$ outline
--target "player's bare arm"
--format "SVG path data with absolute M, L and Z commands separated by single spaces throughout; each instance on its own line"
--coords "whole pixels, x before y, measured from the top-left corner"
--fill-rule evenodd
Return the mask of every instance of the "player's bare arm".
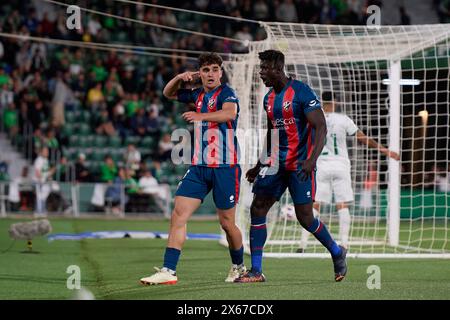
M 361 130 L 357 130 L 356 137 L 358 141 L 368 146 L 368 147 L 376 149 L 386 156 L 396 160 L 400 160 L 400 158 L 399 154 L 395 152 L 390 150 L 381 144 L 380 144 L 373 139 L 364 134 Z
M 191 123 L 195 121 L 204 121 L 211 122 L 222 123 L 230 121 L 235 120 L 237 115 L 237 107 L 236 103 L 232 102 L 227 102 L 222 105 L 222 109 L 214 112 L 206 113 L 199 113 L 192 111 L 187 112 L 183 113 L 182 118 Z
M 248 170 L 246 174 L 246 178 L 248 182 L 253 183 L 258 175 L 262 166 L 262 164 L 260 160 L 258 160 L 257 164 L 252 168 Z M 263 150 L 267 150 L 267 151 L 271 150 L 271 131 L 273 127 L 271 122 L 268 117 L 267 119 L 268 129 L 266 136 L 265 143 Z M 261 159 L 264 155 L 262 154 L 260 158 Z
M 302 162 L 302 171 L 308 178 L 312 173 L 316 166 L 316 162 L 325 144 L 327 131 L 326 122 L 322 109 L 318 109 L 310 112 L 306 115 L 308 121 L 315 129 L 315 139 L 312 153 L 310 157 Z
M 168 84 L 164 87 L 163 94 L 165 97 L 171 100 L 176 100 L 177 98 L 177 90 L 179 90 L 183 82 L 190 82 L 194 81 L 199 78 L 199 72 L 194 72 L 188 71 L 177 75 L 167 83 Z

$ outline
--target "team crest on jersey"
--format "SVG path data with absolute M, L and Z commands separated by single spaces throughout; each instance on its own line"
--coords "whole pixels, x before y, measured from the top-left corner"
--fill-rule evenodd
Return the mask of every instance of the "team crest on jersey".
M 287 101 L 283 103 L 283 108 L 287 111 L 291 105 L 291 102 L 289 101 Z
M 215 103 L 215 99 L 210 99 L 208 102 L 208 108 L 212 109 Z

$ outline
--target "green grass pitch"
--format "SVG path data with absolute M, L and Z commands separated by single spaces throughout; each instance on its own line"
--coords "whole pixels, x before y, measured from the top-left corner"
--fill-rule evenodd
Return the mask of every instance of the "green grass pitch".
M 97 299 L 191 299 L 195 300 L 210 299 L 226 300 L 297 299 L 450 299 L 450 260 L 360 259 L 349 259 L 349 274 L 342 283 L 334 283 L 331 259 L 286 259 L 266 258 L 263 264 L 267 282 L 256 284 L 228 284 L 224 282 L 230 263 L 228 250 L 215 241 L 187 240 L 178 267 L 179 284 L 172 286 L 156 286 L 144 287 L 139 284 L 139 278 L 150 274 L 155 266 L 161 266 L 166 240 L 160 239 L 114 239 L 48 242 L 44 236 L 33 241 L 34 248 L 40 254 L 25 254 L 19 253 L 27 247 L 24 241 L 16 241 L 10 250 L 0 254 L 0 299 L 71 299 L 75 291 L 67 289 L 66 284 L 69 274 L 65 272 L 70 265 L 78 265 L 81 270 L 81 285 L 91 291 Z M 52 219 L 53 233 L 75 233 L 87 231 L 114 230 L 142 230 L 167 232 L 168 221 L 123 220 L 119 221 L 84 219 Z M 217 221 L 191 221 L 188 225 L 188 232 L 219 233 L 219 226 Z M 0 219 L 0 253 L 12 244 L 7 231 L 11 223 L 21 222 L 16 219 Z M 368 277 L 367 269 L 372 264 L 381 268 L 381 289 L 369 290 L 366 285 Z M 250 257 L 245 255 L 245 263 L 250 266 Z

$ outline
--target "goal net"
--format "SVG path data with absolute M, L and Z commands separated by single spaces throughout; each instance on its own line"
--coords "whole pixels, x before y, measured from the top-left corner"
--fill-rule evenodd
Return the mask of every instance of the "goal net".
M 401 155 L 401 161 L 395 161 L 356 141 L 355 137 L 348 137 L 348 148 L 351 165 L 352 186 L 356 199 L 350 206 L 351 223 L 349 242 L 349 257 L 431 257 L 450 258 L 449 224 L 450 212 L 449 160 L 450 68 L 450 25 L 385 26 L 370 28 L 363 26 L 335 26 L 280 23 L 264 23 L 267 40 L 250 43 L 249 54 L 232 56 L 224 67 L 232 88 L 236 89 L 241 105 L 238 135 L 241 151 L 242 176 L 240 202 L 237 212 L 237 220 L 244 237 L 245 249 L 249 253 L 250 205 L 253 198 L 250 185 L 245 179 L 245 172 L 255 164 L 264 144 L 266 117 L 262 102 L 267 89 L 260 80 L 258 52 L 268 49 L 276 49 L 285 53 L 287 74 L 308 84 L 320 96 L 325 91 L 332 91 L 336 99 L 336 111 L 348 115 L 364 133 Z M 291 198 L 287 191 L 280 201 L 273 206 L 268 216 L 268 235 L 264 255 L 279 257 L 330 257 L 325 248 L 311 235 L 308 239 L 308 245 L 304 253 L 299 253 L 302 229 L 296 220 Z M 322 205 L 320 217 L 339 244 L 339 218 L 334 201 L 330 204 Z

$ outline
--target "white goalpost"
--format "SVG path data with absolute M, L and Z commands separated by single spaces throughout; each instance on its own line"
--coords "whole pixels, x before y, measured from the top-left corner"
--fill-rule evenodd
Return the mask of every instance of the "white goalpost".
M 308 84 L 320 97 L 323 91 L 332 91 L 336 99 L 337 111 L 348 115 L 364 133 L 401 155 L 401 161 L 395 161 L 357 142 L 354 137 L 348 137 L 348 146 L 351 165 L 352 186 L 355 194 L 355 200 L 350 207 L 351 221 L 348 257 L 376 258 L 450 258 L 450 186 L 446 191 L 442 180 L 450 181 L 449 161 L 450 67 L 450 25 L 381 26 L 377 28 L 362 26 L 313 25 L 282 23 L 262 23 L 267 33 L 267 40 L 250 43 L 249 54 L 233 55 L 224 65 L 231 86 L 237 90 L 241 106 L 238 135 L 241 151 L 242 174 L 240 200 L 237 212 L 237 220 L 244 237 L 245 249 L 249 252 L 250 205 L 253 197 L 251 186 L 245 179 L 245 172 L 255 164 L 264 143 L 265 133 L 257 130 L 268 128 L 262 101 L 267 90 L 259 78 L 259 65 L 258 52 L 268 49 L 278 49 L 286 55 L 286 73 Z M 298 254 L 302 229 L 292 213 L 291 198 L 286 192 L 279 203 L 275 204 L 268 216 L 268 235 L 264 255 L 268 257 L 330 257 L 325 248 L 311 236 L 306 251 Z M 338 242 L 339 217 L 333 202 L 322 206 L 320 217 Z

